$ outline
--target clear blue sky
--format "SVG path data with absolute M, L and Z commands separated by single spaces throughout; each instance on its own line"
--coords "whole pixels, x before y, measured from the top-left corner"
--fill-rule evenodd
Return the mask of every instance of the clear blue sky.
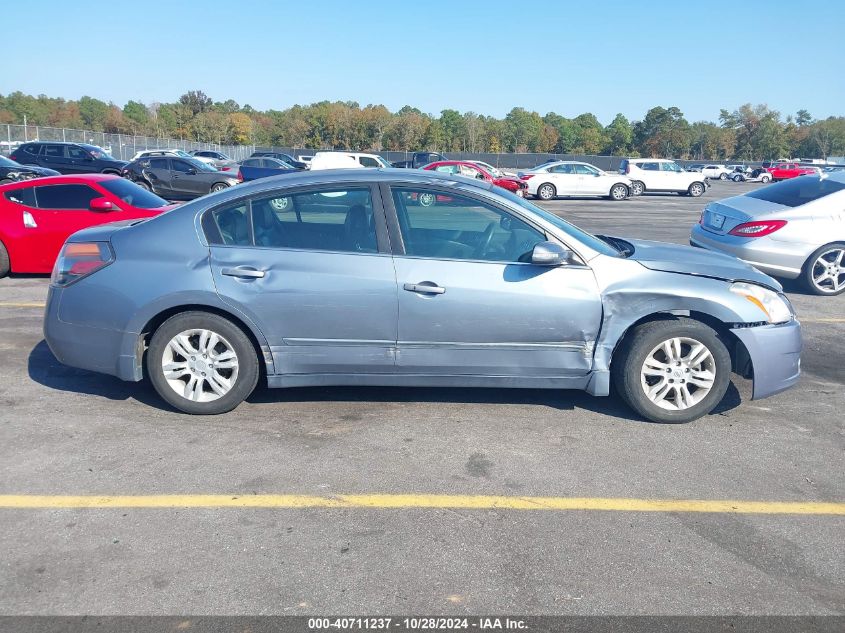
M 407 103 L 434 114 L 447 107 L 501 117 L 513 106 L 571 116 L 590 110 L 605 124 L 618 112 L 639 120 L 652 105 L 679 106 L 689 120 L 716 120 L 721 107 L 732 109 L 746 102 L 763 103 L 786 114 L 806 107 L 815 118 L 845 114 L 845 2 L 792 0 L 755 2 L 630 1 L 423 1 L 207 0 L 89 1 L 43 0 L 36 2 L 9 2 L 4 6 L 2 42 L 5 62 L 0 73 L 0 91 L 78 98 L 85 94 L 122 105 L 128 100 L 172 102 L 187 90 L 197 89 L 220 101 L 230 98 L 258 109 L 280 109 L 327 99 L 382 104 L 395 111 Z M 747 60 L 748 67 L 726 70 L 728 60 Z

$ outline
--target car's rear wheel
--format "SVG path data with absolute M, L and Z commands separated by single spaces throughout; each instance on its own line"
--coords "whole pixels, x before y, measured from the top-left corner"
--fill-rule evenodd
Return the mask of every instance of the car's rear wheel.
M 631 192 L 633 196 L 638 196 L 643 194 L 645 190 L 645 185 L 640 181 L 633 181 L 631 185 Z
M 628 405 L 647 419 L 663 423 L 686 423 L 710 413 L 723 398 L 730 380 L 731 360 L 728 350 L 717 332 L 702 323 L 686 317 L 645 323 L 630 333 L 614 356 L 612 364 L 612 375 L 615 388 Z
M 802 278 L 805 286 L 814 294 L 826 296 L 834 296 L 845 292 L 845 242 L 836 242 L 821 247 L 809 257 L 802 272 Z
M 623 184 L 615 184 L 610 190 L 609 197 L 613 200 L 619 201 L 624 200 L 629 196 L 629 190 L 627 186 Z
M 556 189 L 552 184 L 548 183 L 544 183 L 538 188 L 537 193 L 538 197 L 542 200 L 552 200 L 556 195 Z
M 212 193 L 221 191 L 229 187 L 228 186 L 228 185 L 224 183 L 215 183 L 211 188 Z
M 230 321 L 218 315 L 199 311 L 180 313 L 168 319 L 153 334 L 147 354 L 146 365 L 148 374 L 155 389 L 164 400 L 179 410 L 193 414 L 220 414 L 234 409 L 255 389 L 259 374 L 258 358 L 254 347 L 244 332 Z
M 719 177 L 720 180 L 727 180 L 727 174 L 723 172 L 723 173 L 720 174 Z
M 771 182 L 772 179 L 771 176 L 767 175 L 763 175 L 762 177 L 761 175 L 761 182 L 763 183 L 767 183 Z
M 688 194 L 693 197 L 699 197 L 704 194 L 705 189 L 704 185 L 699 182 L 693 182 L 689 187 L 687 191 Z
M 7 178 L 3 179 L 0 179 L 0 185 L 3 185 L 10 184 L 15 181 Z
M 0 242 L 0 279 L 8 275 L 10 271 L 10 260 L 9 255 L 7 250 L 2 242 Z
M 732 177 L 732 180 L 735 182 L 740 182 L 744 179 L 743 178 L 741 175 L 737 174 Z

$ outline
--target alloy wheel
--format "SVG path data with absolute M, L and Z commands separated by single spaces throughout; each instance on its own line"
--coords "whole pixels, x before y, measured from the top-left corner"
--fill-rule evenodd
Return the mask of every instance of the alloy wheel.
M 237 381 L 239 368 L 238 358 L 233 346 L 227 339 L 208 329 L 191 329 L 179 333 L 169 341 L 162 356 L 161 368 L 167 383 L 174 392 L 183 398 L 196 402 L 210 402 L 225 396 L 234 386 Z
M 647 398 L 660 408 L 673 411 L 687 409 L 701 402 L 713 388 L 716 378 L 716 361 L 710 350 L 700 341 L 686 337 L 673 337 L 655 346 L 647 356 L 641 368 L 641 386 Z
M 812 275 L 813 284 L 821 293 L 828 294 L 839 293 L 845 286 L 845 248 L 839 247 L 834 247 L 820 254 L 813 264 Z

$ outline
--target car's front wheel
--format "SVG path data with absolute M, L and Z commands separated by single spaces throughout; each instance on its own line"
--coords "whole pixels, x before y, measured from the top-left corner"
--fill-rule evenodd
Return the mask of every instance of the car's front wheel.
M 151 192 L 152 190 L 152 186 L 145 180 L 136 180 L 138 181 L 133 181 L 133 182 L 142 188 L 146 190 Z
M 802 278 L 805 286 L 814 294 L 826 296 L 834 296 L 845 292 L 845 242 L 836 242 L 824 246 L 815 251 L 808 259 L 802 272 Z
M 723 173 L 720 174 L 719 177 L 720 180 L 727 180 L 727 174 L 723 172 Z
M 695 197 L 699 197 L 704 194 L 705 189 L 704 184 L 697 182 L 693 182 L 689 187 L 687 191 L 688 195 Z
M 727 348 L 716 331 L 701 322 L 685 318 L 644 323 L 628 335 L 613 359 L 611 370 L 615 388 L 630 407 L 649 420 L 662 423 L 686 423 L 710 413 L 723 398 L 730 381 L 731 359 Z
M 771 176 L 767 175 L 763 175 L 762 177 L 761 175 L 761 182 L 765 184 L 771 182 L 772 179 Z
M 627 186 L 623 184 L 616 184 L 611 188 L 609 197 L 613 200 L 619 201 L 624 200 L 629 196 L 629 190 Z
M 231 321 L 212 313 L 193 311 L 179 314 L 168 319 L 153 334 L 147 354 L 146 364 L 147 372 L 155 389 L 164 400 L 179 410 L 193 414 L 220 414 L 234 409 L 255 389 L 259 374 L 258 358 L 252 343 L 243 331 Z
M 211 188 L 212 193 L 221 191 L 228 188 L 228 185 L 225 183 L 215 183 Z
M 3 179 L 0 179 L 0 185 L 3 185 L 10 184 L 15 181 L 7 178 Z
M 741 175 L 737 174 L 732 177 L 732 180 L 737 183 L 742 181 L 743 179 L 743 177 Z

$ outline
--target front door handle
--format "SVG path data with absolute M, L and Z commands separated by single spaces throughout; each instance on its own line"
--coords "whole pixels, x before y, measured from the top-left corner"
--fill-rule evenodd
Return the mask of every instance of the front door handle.
M 405 283 L 403 287 L 406 291 L 428 294 L 443 294 L 447 291 L 445 288 L 438 286 L 432 282 L 428 281 L 424 281 L 416 284 L 412 283 Z
M 265 272 L 251 267 L 236 267 L 234 268 L 225 268 L 221 271 L 223 275 L 239 278 L 248 279 L 256 279 L 265 277 Z

